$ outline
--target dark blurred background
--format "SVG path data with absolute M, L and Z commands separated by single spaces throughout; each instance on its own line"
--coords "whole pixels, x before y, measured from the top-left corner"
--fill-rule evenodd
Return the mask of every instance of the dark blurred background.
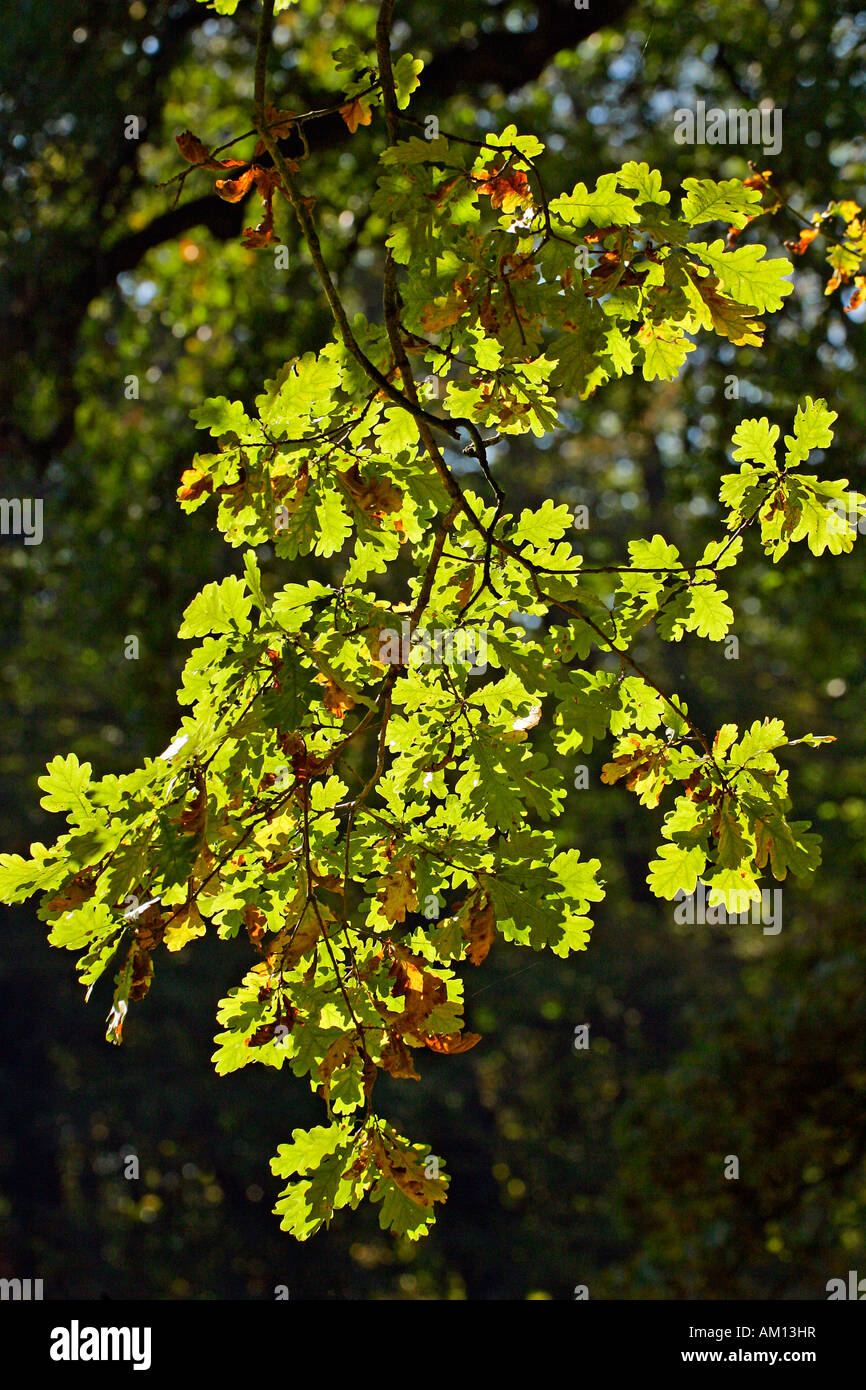
M 467 985 L 469 1025 L 485 1037 L 470 1055 L 426 1060 L 421 1083 L 390 1086 L 388 1112 L 404 1132 L 430 1140 L 454 1178 L 433 1236 L 415 1246 L 394 1244 L 364 1208 L 302 1246 L 278 1230 L 268 1158 L 295 1126 L 319 1120 L 320 1104 L 295 1077 L 250 1068 L 220 1080 L 210 1065 L 216 1003 L 247 967 L 243 944 L 206 940 L 163 962 L 120 1050 L 104 1043 L 105 990 L 85 1006 L 70 955 L 51 948 L 31 906 L 4 914 L 0 952 L 0 1276 L 43 1277 L 47 1298 L 257 1299 L 287 1284 L 292 1298 L 570 1298 L 579 1283 L 596 1299 L 824 1298 L 826 1280 L 866 1266 L 866 1080 L 864 878 L 863 541 L 847 559 L 813 558 L 801 544 L 774 568 L 751 538 L 730 583 L 740 657 L 726 661 L 720 643 L 646 644 L 641 656 L 708 726 L 780 714 L 794 736 L 813 729 L 839 741 L 789 756 L 795 805 L 825 836 L 825 863 L 813 883 L 785 882 L 783 929 L 680 925 L 644 885 L 661 818 L 598 780 L 603 748 L 588 756 L 589 789 L 574 792 L 561 839 L 603 859 L 607 890 L 588 951 L 565 962 L 499 945 Z M 184 518 L 173 496 L 199 442 L 188 411 L 207 394 L 250 400 L 287 357 L 322 344 L 330 332 L 306 257 L 282 209 L 290 269 L 238 244 L 257 209 L 214 200 L 208 174 L 190 177 L 177 210 L 160 183 L 179 168 L 173 136 L 188 127 L 212 144 L 248 128 L 256 9 L 244 0 L 230 19 L 192 3 L 29 0 L 5 10 L 1 36 L 2 494 L 45 499 L 43 544 L 0 539 L 2 848 L 19 852 L 61 828 L 40 807 L 36 778 L 54 753 L 74 751 L 101 775 L 163 750 L 176 724 L 174 692 L 185 649 L 175 636 L 184 606 L 206 581 L 239 568 L 205 508 Z M 547 141 L 547 188 L 570 188 L 634 157 L 660 169 L 669 189 L 687 174 L 720 178 L 771 165 L 790 202 L 807 214 L 836 197 L 864 198 L 864 8 L 819 0 L 570 4 L 400 3 L 395 39 L 430 62 L 410 114 L 468 133 L 514 123 Z M 717 489 L 737 420 L 764 413 L 787 429 L 798 397 L 823 394 L 839 414 L 835 444 L 820 466 L 863 491 L 864 329 L 828 296 L 819 241 L 797 265 L 795 290 L 758 351 L 707 338 L 674 384 L 624 378 L 575 408 L 556 438 L 510 441 L 496 464 L 514 510 L 552 496 L 589 507 L 585 549 L 598 563 L 625 557 L 627 539 L 658 530 L 692 556 L 718 531 Z M 309 180 L 334 271 L 352 309 L 376 314 L 381 229 L 367 212 L 380 131 L 314 125 Z M 305 0 L 278 17 L 274 91 L 297 110 L 331 102 L 337 83 L 325 44 L 336 27 L 368 45 L 373 5 Z M 770 103 L 783 109 L 783 150 L 770 162 L 755 148 L 676 145 L 674 111 L 699 99 L 724 108 Z M 761 227 L 776 255 L 797 226 L 782 212 Z M 574 1028 L 590 1023 L 590 1050 L 574 1050 Z M 309 560 L 296 571 L 328 578 L 330 562 Z M 740 1157 L 740 1181 L 721 1177 L 727 1154 Z M 139 1180 L 124 1178 L 124 1154 L 140 1158 Z M 288 575 L 261 550 L 272 583 Z

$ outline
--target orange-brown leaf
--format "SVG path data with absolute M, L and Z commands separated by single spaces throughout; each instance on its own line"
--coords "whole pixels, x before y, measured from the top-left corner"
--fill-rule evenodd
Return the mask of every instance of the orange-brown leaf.
M 200 835 L 204 830 L 206 821 L 207 803 L 207 792 L 203 777 L 199 775 L 196 785 L 197 789 L 195 798 L 183 811 L 179 818 L 179 826 L 184 833 Z
M 435 1202 L 445 1200 L 447 1182 L 442 1177 L 427 1178 L 418 1156 L 410 1148 L 377 1130 L 371 1136 L 371 1145 L 382 1171 L 407 1196 L 418 1205 L 427 1208 Z
M 387 479 L 375 479 L 363 478 L 356 463 L 348 470 L 338 473 L 337 478 L 354 503 L 371 519 L 378 521 L 387 513 L 400 511 L 402 504 L 402 494 L 399 488 Z
M 351 695 L 329 678 L 325 678 L 326 687 L 323 702 L 325 708 L 339 719 L 343 718 L 346 712 L 354 707 L 355 702 Z
M 866 299 L 866 277 L 862 276 L 856 276 L 854 282 L 855 288 L 848 302 L 845 306 L 845 313 L 850 313 L 857 309 Z
M 481 1035 L 468 1032 L 462 1033 L 431 1035 L 424 1035 L 423 1040 L 426 1046 L 431 1050 L 440 1054 L 455 1055 L 466 1052 L 475 1046 L 481 1039 Z
M 415 1069 L 411 1054 L 405 1042 L 393 1029 L 388 1029 L 388 1041 L 381 1054 L 380 1065 L 393 1077 L 401 1079 L 421 1079 Z
M 501 209 L 505 213 L 510 215 L 517 207 L 529 205 L 533 200 L 527 174 L 521 170 L 511 170 L 507 172 L 486 176 L 485 181 L 477 185 L 478 192 L 490 196 L 492 209 Z
M 475 896 L 470 904 L 467 922 L 464 933 L 468 940 L 468 957 L 473 964 L 480 965 L 488 955 L 494 940 L 496 932 L 494 907 L 488 894 Z
M 423 1024 L 436 1006 L 445 1002 L 447 998 L 446 982 L 426 969 L 426 962 L 401 947 L 395 947 L 394 951 L 395 959 L 390 972 L 393 978 L 393 993 L 404 998 L 404 1011 L 398 1015 L 390 1015 L 390 1022 L 399 1033 L 423 1034 Z
M 77 875 L 54 896 L 46 904 L 46 908 L 53 912 L 65 911 L 79 905 L 91 897 L 95 890 L 95 883 L 83 874 Z
M 150 952 L 135 944 L 132 949 L 132 975 L 128 998 L 130 1002 L 136 1001 L 144 998 L 148 991 L 153 977 L 153 965 Z
M 232 167 L 241 167 L 241 162 L 233 160 L 220 161 L 212 156 L 209 147 L 190 131 L 186 131 L 175 137 L 180 154 L 187 162 L 193 165 L 210 169 L 224 169 Z
M 343 118 L 350 132 L 354 134 L 360 125 L 370 126 L 372 118 L 372 109 L 361 97 L 357 97 L 340 108 L 340 114 Z
M 267 921 L 265 915 L 254 904 L 248 903 L 244 910 L 244 924 L 249 939 L 252 945 L 258 948 L 266 929 Z
M 819 234 L 818 229 L 805 229 L 801 234 L 798 240 L 789 240 L 785 241 L 786 248 L 793 254 L 800 256 L 804 254 L 810 245 Z
M 458 321 L 466 306 L 462 297 L 456 294 L 439 297 L 431 303 L 424 306 L 421 313 L 421 325 L 426 333 L 437 333 L 446 328 L 450 327 Z
M 326 1095 L 330 1087 L 331 1078 L 335 1072 L 347 1068 L 358 1049 L 357 1035 L 353 1032 L 338 1037 L 331 1043 L 317 1069 L 317 1077 L 325 1089 Z
M 248 168 L 245 172 L 233 179 L 218 179 L 215 183 L 215 190 L 221 198 L 232 203 L 239 201 L 248 193 L 254 181 L 256 171 L 252 168 Z

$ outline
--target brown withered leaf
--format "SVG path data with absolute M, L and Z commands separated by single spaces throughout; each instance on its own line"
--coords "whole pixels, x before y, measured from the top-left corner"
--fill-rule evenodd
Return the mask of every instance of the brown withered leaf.
M 64 911 L 77 906 L 91 897 L 95 890 L 95 885 L 86 874 L 80 873 L 73 878 L 65 885 L 45 905 L 47 909 L 53 912 Z
M 786 240 L 784 244 L 787 250 L 796 255 L 800 256 L 804 255 L 810 245 L 819 234 L 818 229 L 803 229 L 798 240 Z
M 265 915 L 253 904 L 248 903 L 244 910 L 244 924 L 249 940 L 254 947 L 259 948 L 266 929 L 267 923 Z
M 395 959 L 389 972 L 394 981 L 393 993 L 404 998 L 404 1008 L 401 1014 L 391 1016 L 389 1021 L 400 1034 L 424 1032 L 423 1025 L 433 1009 L 447 1000 L 447 989 L 445 981 L 425 968 L 427 963 L 401 947 L 394 947 Z
M 494 940 L 496 932 L 494 908 L 490 896 L 486 893 L 477 895 L 470 901 L 466 925 L 462 931 L 468 942 L 468 957 L 473 964 L 480 965 L 488 955 Z
M 368 1167 L 373 1154 L 372 1141 L 368 1134 L 364 1139 L 353 1162 L 342 1175 L 344 1180 L 348 1181 L 359 1178 L 363 1175 Z
M 431 1035 L 423 1035 L 423 1041 L 430 1050 L 441 1054 L 454 1055 L 466 1052 L 475 1046 L 481 1039 L 481 1035 L 466 1032 L 462 1033 Z
M 249 249 L 258 249 L 275 242 L 273 200 L 274 192 L 279 191 L 286 195 L 280 177 L 276 170 L 269 168 L 255 168 L 253 172 L 256 186 L 262 199 L 263 209 L 263 218 L 255 228 L 245 228 L 242 239 L 242 244 Z M 286 161 L 292 171 L 296 170 L 298 166 L 292 161 Z
M 850 313 L 858 309 L 863 302 L 866 301 L 866 276 L 854 276 L 854 282 L 855 288 L 848 302 L 844 307 L 845 313 Z
M 599 228 L 591 229 L 583 233 L 583 240 L 589 244 L 596 244 L 600 243 L 609 236 L 622 232 L 623 228 L 615 224 L 613 224 Z
M 759 311 L 751 306 L 740 304 L 717 291 L 718 281 L 714 276 L 703 278 L 691 276 L 692 282 L 709 311 L 715 332 L 736 344 L 762 346 L 764 325 L 756 316 Z
M 836 267 L 833 274 L 827 283 L 824 293 L 827 295 L 831 294 L 842 285 L 848 283 L 851 277 L 849 272 L 839 267 Z
M 128 998 L 130 1002 L 136 1001 L 144 998 L 148 991 L 153 977 L 153 965 L 150 952 L 139 945 L 133 946 L 131 981 Z
M 267 958 L 274 968 L 291 969 L 305 956 L 313 951 L 321 932 L 320 920 L 326 923 L 333 920 L 333 915 L 324 904 L 318 904 L 318 914 L 311 905 L 307 905 L 300 923 L 296 927 L 294 923 L 282 929 L 269 945 L 267 952 Z
M 226 482 L 217 486 L 215 490 L 218 495 L 223 496 L 237 496 L 244 492 L 246 486 L 247 476 L 246 469 L 241 465 L 238 470 L 238 476 L 236 481 L 232 483 Z
M 461 581 L 457 589 L 457 600 L 461 609 L 467 605 L 474 591 L 475 585 L 475 581 L 474 572 L 470 570 Z
M 215 185 L 215 189 L 220 198 L 231 203 L 239 201 L 248 193 L 254 182 L 256 171 L 252 168 L 248 168 L 244 173 L 232 179 L 217 179 Z
M 427 1178 L 419 1156 L 406 1145 L 398 1144 L 395 1139 L 376 1129 L 371 1136 L 372 1148 L 382 1171 L 407 1196 L 419 1206 L 427 1208 L 437 1201 L 445 1201 L 447 1182 L 442 1177 Z
M 336 475 L 337 480 L 348 494 L 354 503 L 371 519 L 378 521 L 387 513 L 399 511 L 402 505 L 402 494 L 399 488 L 387 479 L 369 479 L 362 476 L 356 463 L 351 468 Z
M 277 1036 L 284 1038 L 286 1034 L 292 1031 L 299 1018 L 299 1011 L 287 1003 L 283 1003 L 279 1013 L 273 1020 L 262 1024 L 246 1040 L 245 1046 L 251 1047 L 263 1045 L 271 1041 Z
M 136 925 L 135 932 L 136 939 L 144 950 L 152 951 L 164 938 L 166 930 L 166 923 L 159 905 L 155 903 L 149 906 L 134 919 Z
M 301 465 L 296 476 L 286 475 L 275 477 L 273 481 L 273 494 L 275 499 L 290 517 L 300 507 L 308 488 L 310 480 L 308 463 L 304 461 Z M 281 518 L 277 517 L 277 531 L 281 529 L 280 524 Z
M 351 1063 L 352 1059 L 358 1052 L 358 1041 L 356 1033 L 352 1032 L 336 1038 L 329 1046 L 317 1069 L 317 1077 L 323 1088 L 326 1097 L 329 1093 L 332 1076 L 338 1071 L 344 1070 Z
M 369 1101 L 376 1078 L 379 1070 L 368 1055 L 363 1061 L 362 1078 L 363 1089 L 365 1100 Z
M 318 888 L 329 892 L 338 893 L 342 891 L 343 884 L 343 880 L 341 876 L 331 873 L 322 873 L 318 865 L 314 863 L 312 867 L 312 876 L 314 884 Z
M 440 206 L 457 184 L 461 182 L 464 176 L 460 173 L 447 178 L 433 191 L 424 195 L 429 201 L 433 202 L 435 206 Z
M 643 804 L 651 808 L 657 806 L 668 779 L 665 769 L 667 755 L 665 747 L 654 738 L 644 744 L 639 735 L 630 735 L 625 741 L 633 751 L 621 753 L 610 762 L 604 764 L 601 773 L 601 782 L 612 786 L 623 777 L 627 779 L 625 784 L 628 790 L 636 791 Z
M 533 278 L 535 272 L 535 266 L 531 254 L 522 256 L 513 253 L 509 253 L 501 257 L 499 264 L 500 276 L 513 281 Z
M 288 109 L 279 110 L 272 104 L 268 104 L 265 109 L 265 121 L 271 133 L 282 139 L 288 136 L 295 124 L 298 113 Z M 263 154 L 266 148 L 264 141 L 260 140 L 256 146 L 255 155 Z
M 273 1040 L 276 1030 L 277 1024 L 275 1020 L 261 1025 L 251 1034 L 245 1040 L 245 1046 L 250 1047 L 255 1047 L 264 1045 Z
M 178 820 L 179 827 L 183 833 L 201 835 L 205 829 L 207 810 L 207 791 L 203 774 L 199 772 L 195 776 L 196 795 L 192 802 L 184 808 Z
M 432 302 L 424 306 L 421 313 L 421 325 L 426 333 L 436 333 L 455 324 L 461 316 L 464 311 L 466 304 L 462 297 L 456 294 L 451 294 L 444 296 L 439 296 Z
M 209 147 L 192 132 L 187 130 L 175 137 L 180 154 L 190 164 L 214 170 L 222 170 L 238 167 L 243 167 L 243 161 L 230 159 L 221 161 L 212 156 Z
M 759 172 L 755 172 L 748 178 L 743 181 L 743 186 L 749 188 L 756 188 L 763 192 L 767 186 L 767 181 L 773 179 L 773 172 L 769 170 Z
M 176 136 L 176 141 L 179 151 L 184 159 L 191 164 L 214 167 L 218 167 L 217 161 L 212 159 L 209 148 L 192 132 L 187 130 Z
M 392 1077 L 404 1079 L 421 1079 L 415 1069 L 411 1054 L 405 1042 L 394 1030 L 388 1028 L 388 1041 L 381 1054 L 380 1064 Z
M 275 241 L 272 219 L 266 218 L 254 227 L 245 228 L 240 243 L 247 249 L 262 249 Z
M 704 770 L 700 768 L 693 771 L 683 786 L 683 792 L 688 800 L 697 801 L 706 800 L 708 794 L 711 790 L 704 782 Z

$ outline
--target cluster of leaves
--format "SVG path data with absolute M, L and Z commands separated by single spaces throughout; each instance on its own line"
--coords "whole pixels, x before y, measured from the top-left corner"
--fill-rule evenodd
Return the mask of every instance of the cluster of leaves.
M 481 431 L 542 436 L 559 426 L 558 404 L 639 368 L 647 381 L 674 377 L 703 329 L 740 344 L 761 344 L 764 314 L 781 309 L 792 265 L 756 243 L 734 246 L 696 230 L 720 222 L 740 229 L 755 216 L 762 191 L 738 180 L 686 179 L 677 217 L 657 171 L 637 162 L 550 199 L 539 170 L 542 142 L 511 127 L 478 140 L 396 138 L 396 126 L 422 65 L 408 54 L 392 68 L 387 52 L 349 54 L 344 119 L 357 130 L 381 99 L 389 134 L 374 202 L 384 242 L 384 324 L 348 319 L 329 278 L 299 171 L 279 150 L 281 126 L 303 118 L 268 107 L 257 82 L 259 156 L 220 191 L 257 186 L 267 202 L 278 188 L 292 205 L 333 311 L 338 334 L 318 353 L 291 360 L 254 402 L 208 399 L 194 416 L 219 444 L 182 477 L 178 499 L 189 512 L 218 497 L 217 524 L 231 546 L 244 547 L 243 574 L 208 584 L 186 609 L 179 636 L 193 640 L 178 698 L 187 711 L 169 748 L 131 774 L 95 780 L 74 755 L 54 759 L 41 781 L 44 807 L 69 819 L 55 845 L 0 858 L 0 897 L 12 903 L 38 892 L 51 943 L 74 951 L 88 993 L 111 964 L 117 970 L 107 1037 L 119 1043 L 129 1005 L 147 994 L 159 950 L 177 951 L 212 929 L 223 939 L 245 933 L 254 964 L 220 1006 L 215 1068 L 222 1074 L 256 1062 L 310 1078 L 331 1122 L 284 1145 L 271 1166 L 288 1183 L 276 1207 L 285 1228 L 303 1239 L 369 1194 L 385 1227 L 415 1239 L 427 1231 L 448 1184 L 437 1156 L 397 1134 L 372 1108 L 377 1074 L 416 1080 L 415 1052 L 462 1053 L 480 1040 L 464 1030 L 461 963 L 481 966 L 497 938 L 564 956 L 587 946 L 591 904 L 603 898 L 599 861 L 558 847 L 550 823 L 566 809 L 565 759 L 611 734 L 615 748 L 603 774 L 654 808 L 668 784 L 683 783 L 648 882 L 661 898 L 693 890 L 699 876 L 732 905 L 757 894 L 760 871 L 807 873 L 819 862 L 815 837 L 788 816 L 787 778 L 774 754 L 790 741 L 778 719 L 706 735 L 630 655 L 635 636 L 652 623 L 661 640 L 724 639 L 734 618 L 718 573 L 735 563 L 753 523 L 774 560 L 803 538 L 815 554 L 850 550 L 854 535 L 830 505 L 847 502 L 846 480 L 828 483 L 799 471 L 812 450 L 828 447 L 833 413 L 811 399 L 799 408 L 780 467 L 769 420 L 743 421 L 734 438 L 740 470 L 721 479 L 729 532 L 689 564 L 660 536 L 630 542 L 628 563 L 590 571 L 569 539 L 573 515 L 552 499 L 513 516 L 492 476 Z M 313 553 L 340 565 L 340 583 L 292 582 L 266 593 L 254 548 L 267 542 L 286 560 Z M 484 642 L 485 662 L 431 661 L 414 640 L 422 627 Z M 465 437 L 491 496 L 465 484 L 444 451 Z M 386 602 L 375 581 L 398 566 L 411 573 L 404 601 Z M 192 165 L 235 170 L 187 132 L 181 150 Z M 557 762 L 531 744 L 546 707 Z
M 245 228 L 241 244 L 250 249 L 261 249 L 275 241 L 273 200 L 276 191 L 287 197 L 286 191 L 276 171 L 259 162 L 265 151 L 264 140 L 260 138 L 255 145 L 252 161 L 237 160 L 233 158 L 221 159 L 191 131 L 186 131 L 175 138 L 179 152 L 191 167 L 232 173 L 232 177 L 216 179 L 215 190 L 222 199 L 230 203 L 239 202 L 255 187 L 261 198 L 263 210 L 262 221 L 254 228 Z M 286 137 L 295 127 L 295 113 L 269 106 L 265 112 L 269 130 L 279 137 Z M 183 185 L 188 169 L 180 176 L 178 194 Z
M 798 237 L 787 240 L 784 245 L 792 255 L 803 256 L 818 237 L 827 242 L 825 259 L 832 272 L 825 288 L 825 295 L 831 295 L 840 288 L 853 284 L 852 292 L 844 307 L 846 313 L 853 313 L 866 299 L 866 275 L 862 272 L 866 255 L 866 227 L 861 206 L 852 199 L 833 200 L 823 211 L 816 211 L 809 221 L 787 203 L 775 185 L 773 171 L 756 172 L 743 183 L 760 194 L 761 203 L 757 215 L 785 210 L 801 224 L 802 229 Z M 728 233 L 728 245 L 734 245 L 740 230 L 733 226 Z M 844 230 L 836 231 L 841 222 Z

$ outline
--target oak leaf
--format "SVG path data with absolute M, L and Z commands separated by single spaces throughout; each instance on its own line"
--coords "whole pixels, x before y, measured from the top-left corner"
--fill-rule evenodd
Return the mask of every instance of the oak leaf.
M 416 1154 L 407 1146 L 397 1143 L 394 1138 L 377 1129 L 371 1136 L 372 1148 L 384 1175 L 391 1179 L 401 1192 L 421 1207 L 429 1207 L 435 1202 L 445 1200 L 446 1182 L 441 1178 L 428 1178 Z
M 317 1076 L 327 1097 L 330 1090 L 331 1078 L 336 1071 L 344 1070 L 350 1063 L 353 1057 L 358 1052 L 358 1042 L 356 1033 L 352 1032 L 337 1037 L 329 1046 L 317 1069 Z
M 213 156 L 208 146 L 203 143 L 195 134 L 188 130 L 175 137 L 180 154 L 187 162 L 198 167 L 223 170 L 236 167 L 243 167 L 243 161 L 231 159 L 220 161 Z
M 164 943 L 168 951 L 173 952 L 181 950 L 187 943 L 204 935 L 206 931 L 206 926 L 199 912 L 197 905 L 193 902 L 182 908 L 164 927 Z
M 393 1029 L 389 1029 L 387 1042 L 381 1053 L 380 1066 L 393 1077 L 401 1079 L 421 1079 L 415 1069 L 411 1054 L 405 1042 Z
M 480 965 L 488 955 L 496 935 L 495 916 L 492 901 L 488 894 L 478 894 L 470 902 L 466 926 L 462 930 L 468 941 L 468 958 L 474 965 Z
M 181 483 L 177 493 L 177 501 L 194 501 L 204 494 L 213 492 L 213 482 L 209 475 L 198 469 L 185 469 L 181 477 Z
M 325 708 L 339 719 L 343 718 L 346 712 L 354 707 L 355 702 L 351 695 L 329 678 L 325 677 L 324 682 L 326 687 L 323 702 Z
M 350 132 L 354 134 L 360 125 L 370 126 L 372 118 L 372 109 L 361 97 L 357 97 L 340 108 L 340 114 L 344 120 Z
M 216 191 L 221 198 L 232 203 L 239 201 L 244 197 L 251 187 L 255 178 L 255 172 L 254 168 L 248 168 L 244 173 L 232 179 L 217 179 L 215 185 Z
M 266 916 L 254 904 L 248 903 L 244 910 L 244 924 L 249 940 L 254 947 L 259 947 L 267 925 Z
M 378 898 L 382 906 L 382 912 L 389 922 L 404 922 L 407 911 L 416 910 L 418 905 L 414 867 L 414 862 L 410 856 L 404 855 L 393 862 L 387 875 L 381 882 Z
M 354 503 L 371 519 L 378 521 L 387 513 L 399 512 L 402 506 L 402 493 L 398 487 L 386 479 L 373 479 L 363 478 L 356 463 L 349 469 L 337 475 L 339 481 Z
M 527 175 L 523 170 L 510 170 L 502 173 L 482 171 L 481 177 L 484 181 L 476 185 L 478 193 L 490 195 L 492 209 L 501 209 L 504 213 L 509 214 L 519 207 L 532 204 L 532 194 Z

